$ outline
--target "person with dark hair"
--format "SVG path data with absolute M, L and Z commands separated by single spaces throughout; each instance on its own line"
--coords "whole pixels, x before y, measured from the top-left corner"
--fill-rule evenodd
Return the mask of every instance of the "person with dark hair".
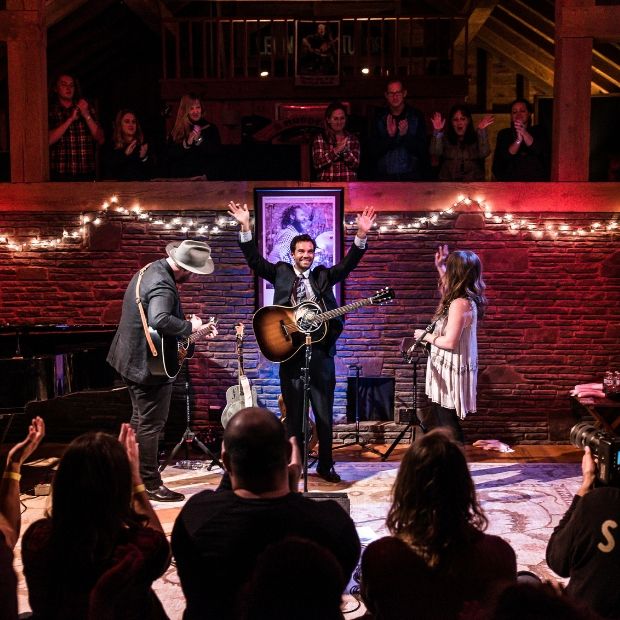
M 296 203 L 285 208 L 282 213 L 280 225 L 281 229 L 277 236 L 269 253 L 268 260 L 275 262 L 281 261 L 291 263 L 292 259 L 290 249 L 290 244 L 293 238 L 302 233 L 307 227 L 309 223 L 309 218 L 303 206 Z
M 259 557 L 269 545 L 276 544 L 291 536 L 304 538 L 332 552 L 347 583 L 359 558 L 360 544 L 353 521 L 334 500 L 314 501 L 296 493 L 301 471 L 301 457 L 294 439 L 287 440 L 284 426 L 272 412 L 259 408 L 245 408 L 234 415 L 224 430 L 222 458 L 232 486 L 232 490 L 204 491 L 191 497 L 176 519 L 172 533 L 172 547 L 180 580 L 187 603 L 184 620 L 202 619 L 223 620 L 236 617 L 244 585 L 251 577 Z M 296 579 L 305 579 L 297 564 Z
M 54 83 L 54 95 L 51 99 L 49 114 L 50 173 L 52 181 L 94 181 L 96 168 L 96 147 L 105 141 L 104 133 L 96 118 L 94 109 L 81 95 L 77 79 L 72 75 L 60 74 Z
M 136 114 L 130 109 L 121 109 L 117 114 L 114 122 L 112 144 L 106 155 L 106 177 L 123 181 L 139 181 L 151 178 L 153 169 L 153 158 L 149 150 L 149 145 L 146 140 Z
M 477 342 L 477 318 L 482 318 L 487 302 L 484 293 L 486 287 L 482 277 L 482 267 L 479 257 L 473 252 L 466 250 L 449 253 L 447 245 L 439 245 L 435 255 L 435 265 L 439 275 L 439 289 L 441 298 L 434 317 L 432 331 L 417 329 L 414 333 L 415 339 L 430 344 L 426 374 L 426 393 L 431 401 L 431 411 L 425 422 L 428 427 L 448 426 L 456 438 L 463 444 L 464 438 L 459 420 L 464 419 L 468 413 L 475 413 L 478 365 Z
M 163 574 L 170 562 L 170 549 L 160 523 L 148 499 L 139 472 L 138 446 L 134 432 L 128 424 L 123 424 L 118 439 L 101 432 L 84 434 L 72 441 L 60 461 L 52 486 L 52 508 L 43 519 L 33 522 L 24 535 L 21 549 L 33 618 L 54 618 L 73 619 L 89 617 L 90 597 L 104 574 L 123 562 L 128 555 L 138 557 L 139 561 L 132 562 L 125 587 L 116 592 L 114 602 L 104 600 L 110 607 L 110 618 L 136 619 L 140 618 L 161 619 L 167 618 L 162 606 L 151 588 L 152 582 Z
M 125 292 L 119 325 L 107 356 L 107 361 L 121 376 L 128 389 L 132 404 L 131 426 L 136 433 L 140 447 L 140 471 L 150 499 L 157 501 L 182 501 L 185 496 L 164 486 L 158 467 L 158 452 L 159 436 L 167 421 L 171 400 L 174 378 L 170 379 L 164 372 L 153 373 L 149 364 L 154 346 L 147 327 L 156 330 L 162 338 L 183 339 L 200 330 L 205 332 L 206 337 L 212 338 L 218 333 L 214 325 L 208 330 L 199 317 L 193 314 L 188 317 L 182 311 L 178 287 L 191 279 L 193 274 L 207 275 L 213 272 L 214 266 L 209 245 L 204 242 L 195 240 L 185 240 L 181 242 L 172 242 L 166 246 L 167 257 L 148 264 L 134 275 Z
M 392 492 L 392 502 L 385 522 L 391 535 L 371 543 L 362 556 L 362 596 L 369 611 L 383 620 L 398 620 L 411 617 L 426 619 L 457 619 L 465 603 L 488 607 L 502 587 L 516 581 L 516 556 L 510 545 L 500 537 L 484 534 L 488 522 L 477 499 L 474 485 L 462 448 L 441 428 L 426 434 L 408 448 L 401 462 Z
M 620 485 L 596 486 L 597 465 L 588 446 L 582 458 L 582 482 L 569 508 L 554 530 L 547 545 L 546 560 L 549 567 L 560 576 L 571 578 L 565 591 L 573 600 L 585 602 L 603 618 L 620 618 L 620 592 L 617 587 L 620 577 L 620 494 Z M 615 463 L 607 463 L 610 468 Z
M 325 113 L 324 130 L 315 136 L 312 145 L 312 160 L 319 181 L 356 181 L 360 161 L 360 143 L 357 137 L 345 129 L 347 117 L 347 113 L 343 104 L 339 102 L 333 102 L 327 106 Z
M 35 416 L 30 424 L 26 438 L 12 447 L 8 452 L 6 464 L 0 483 L 0 608 L 2 612 L 2 617 L 7 620 L 14 620 L 18 619 L 17 592 L 17 578 L 13 568 L 13 551 L 19 538 L 21 526 L 20 484 L 21 474 L 21 466 L 36 449 L 45 435 L 45 425 L 43 419 Z
M 487 128 L 494 122 L 494 117 L 490 115 L 485 115 L 478 124 L 477 129 L 474 128 L 471 112 L 467 106 L 462 104 L 456 104 L 450 111 L 448 117 L 449 122 L 444 139 L 444 129 L 446 121 L 438 111 L 431 117 L 433 132 L 430 145 L 430 154 L 440 159 L 439 181 L 485 181 L 484 160 L 490 152 Z
M 544 129 L 540 126 L 532 124 L 532 105 L 526 99 L 518 98 L 511 103 L 511 127 L 500 130 L 497 136 L 492 168 L 494 178 L 499 181 L 549 181 L 549 158 L 550 148 L 548 138 Z
M 216 180 L 220 178 L 220 172 L 218 159 L 221 149 L 221 141 L 218 127 L 212 122 L 207 120 L 205 107 L 199 95 L 195 93 L 190 93 L 183 96 L 180 101 L 174 126 L 170 135 L 167 147 L 168 165 L 168 176 L 175 178 L 184 178 L 210 180 Z
M 374 156 L 376 168 L 375 179 L 382 181 L 414 181 L 425 180 L 428 164 L 428 150 L 424 117 L 420 111 L 406 104 L 407 91 L 400 80 L 390 80 L 386 86 L 385 96 L 388 106 L 379 112 L 371 125 L 369 147 Z
M 285 306 L 294 306 L 305 300 L 318 302 L 326 311 L 338 307 L 333 291 L 334 285 L 345 280 L 351 271 L 357 267 L 366 250 L 367 235 L 376 218 L 374 209 L 367 206 L 357 218 L 357 234 L 349 251 L 339 263 L 330 267 L 319 265 L 312 270 L 317 243 L 308 235 L 298 235 L 291 240 L 290 249 L 294 265 L 283 262 L 270 262 L 261 256 L 252 238 L 248 207 L 230 202 L 228 213 L 240 223 L 240 247 L 249 266 L 259 276 L 274 285 L 274 304 Z M 343 321 L 339 318 L 329 320 L 327 337 L 313 344 L 310 368 L 310 400 L 315 417 L 319 443 L 319 452 L 316 473 L 328 482 L 340 482 L 340 477 L 333 467 L 332 443 L 333 409 L 335 385 L 335 366 L 336 342 L 343 328 Z M 295 355 L 280 364 L 279 373 L 281 391 L 287 412 L 286 426 L 290 436 L 296 437 L 301 449 L 304 443 L 302 429 L 304 387 L 300 372 L 306 361 L 303 347 Z

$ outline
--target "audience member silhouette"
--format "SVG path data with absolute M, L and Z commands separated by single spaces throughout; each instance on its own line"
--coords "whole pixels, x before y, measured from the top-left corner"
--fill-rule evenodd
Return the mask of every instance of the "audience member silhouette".
M 490 149 L 487 129 L 494 121 L 494 117 L 490 115 L 485 115 L 478 124 L 477 129 L 474 128 L 471 112 L 467 106 L 462 104 L 456 104 L 450 111 L 448 117 L 448 126 L 444 133 L 446 120 L 437 112 L 432 116 L 433 133 L 430 145 L 430 151 L 431 155 L 440 159 L 439 180 L 444 181 L 484 181 L 485 177 L 484 160 L 490 153 Z
M 540 126 L 532 125 L 532 107 L 529 101 L 520 98 L 511 103 L 511 127 L 500 130 L 497 136 L 492 168 L 494 178 L 499 181 L 544 181 L 549 180 L 549 143 L 545 130 Z
M 375 176 L 376 180 L 394 181 L 423 180 L 427 174 L 428 156 L 425 122 L 422 113 L 405 103 L 407 91 L 399 80 L 391 80 L 387 85 L 385 96 L 388 106 L 379 112 L 371 126 L 369 147 L 375 159 Z
M 88 433 L 77 438 L 69 445 L 60 462 L 53 482 L 51 514 L 33 523 L 24 534 L 22 545 L 24 572 L 28 587 L 30 604 L 35 618 L 85 619 L 90 609 L 95 609 L 100 617 L 124 619 L 162 619 L 167 617 L 160 602 L 151 589 L 152 582 L 164 573 L 170 562 L 169 546 L 158 519 L 151 506 L 140 478 L 138 446 L 133 431 L 128 424 L 123 424 L 118 439 L 103 433 Z
M 357 137 L 345 130 L 347 115 L 344 106 L 339 102 L 333 102 L 326 107 L 324 125 L 324 131 L 316 135 L 313 141 L 312 148 L 313 165 L 315 169 L 318 180 L 325 181 L 354 181 L 357 177 L 357 171 L 360 161 L 360 143 Z
M 186 178 L 210 180 L 215 180 L 220 177 L 219 164 L 218 158 L 221 150 L 220 134 L 216 125 L 205 118 L 205 108 L 199 96 L 194 93 L 189 93 L 181 98 L 178 109 L 176 121 L 172 130 L 168 144 L 168 156 L 169 176 L 176 178 Z
M 139 181 L 151 178 L 154 167 L 154 159 L 135 112 L 128 109 L 121 109 L 117 114 L 114 122 L 112 142 L 106 153 L 105 162 L 105 177 L 125 181 Z
M 224 432 L 222 458 L 232 485 L 232 490 L 204 491 L 190 498 L 176 520 L 172 534 L 172 546 L 179 576 L 187 604 L 184 620 L 207 618 L 217 620 L 235 617 L 235 607 L 240 601 L 240 590 L 251 576 L 259 555 L 269 546 L 291 536 L 304 538 L 330 550 L 334 554 L 346 580 L 351 576 L 359 555 L 360 544 L 353 522 L 338 504 L 331 500 L 313 501 L 296 492 L 301 471 L 300 454 L 294 438 L 287 441 L 284 426 L 272 412 L 257 407 L 240 410 L 230 421 Z M 304 578 L 303 571 L 298 571 L 299 580 Z
M 474 486 L 462 448 L 442 429 L 435 429 L 410 446 L 402 460 L 393 490 L 393 498 L 386 522 L 392 536 L 379 539 L 368 546 L 362 557 L 362 595 L 369 611 L 384 620 L 408 618 L 444 619 L 457 618 L 465 603 L 488 607 L 501 587 L 516 580 L 516 556 L 509 544 L 499 537 L 485 534 L 487 520 L 477 500 Z
M 96 118 L 95 112 L 91 105 L 82 97 L 77 79 L 73 76 L 66 74 L 60 74 L 54 84 L 54 89 L 49 114 L 50 173 L 52 181 L 81 181 L 94 180 L 96 169 L 96 146 L 104 143 L 104 133 Z
M 0 604 L 1 616 L 6 620 L 13 620 L 18 617 L 17 596 L 17 580 L 13 567 L 13 550 L 19 537 L 21 525 L 20 485 L 21 473 L 21 466 L 26 460 L 37 448 L 45 434 L 45 426 L 41 417 L 35 417 L 30 424 L 26 438 L 12 447 L 7 456 L 7 462 L 0 483 Z

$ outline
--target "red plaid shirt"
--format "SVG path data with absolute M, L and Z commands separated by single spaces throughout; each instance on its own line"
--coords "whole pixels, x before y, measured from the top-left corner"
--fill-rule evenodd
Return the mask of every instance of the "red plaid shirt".
M 354 181 L 357 177 L 357 170 L 360 160 L 360 143 L 358 139 L 355 135 L 347 133 L 348 145 L 341 153 L 335 153 L 334 149 L 336 145 L 335 138 L 333 142 L 322 134 L 317 134 L 313 142 L 312 149 L 313 164 L 317 172 L 317 179 L 323 181 Z
M 95 151 L 96 143 L 84 119 L 80 116 L 72 123 L 60 139 L 50 147 L 50 171 L 54 174 L 68 177 L 82 175 L 95 174 Z M 66 108 L 56 103 L 49 111 L 49 128 L 54 129 L 66 121 L 73 111 L 72 107 Z M 96 120 L 92 110 L 90 110 L 91 117 Z

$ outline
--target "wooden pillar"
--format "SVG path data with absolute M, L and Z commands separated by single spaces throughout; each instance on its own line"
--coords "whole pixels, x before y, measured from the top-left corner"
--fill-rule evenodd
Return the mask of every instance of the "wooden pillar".
M 47 83 L 46 28 L 44 21 L 44 0 L 9 0 L 0 25 L 1 38 L 7 41 L 10 144 L 11 182 L 39 182 L 49 180 Z
M 593 40 L 591 36 L 568 36 L 567 9 L 578 7 L 594 7 L 594 0 L 556 0 L 556 29 L 552 153 L 551 181 L 589 181 L 589 167 L 592 52 Z

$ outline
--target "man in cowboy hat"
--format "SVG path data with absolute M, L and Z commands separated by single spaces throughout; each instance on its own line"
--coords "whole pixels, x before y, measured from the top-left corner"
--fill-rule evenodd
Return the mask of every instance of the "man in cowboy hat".
M 193 274 L 207 275 L 213 272 L 214 268 L 209 245 L 204 242 L 193 240 L 169 243 L 166 249 L 167 257 L 152 262 L 133 276 L 124 295 L 121 318 L 107 358 L 108 363 L 119 372 L 128 388 L 133 408 L 131 425 L 135 430 L 140 449 L 140 472 L 150 499 L 157 501 L 180 501 L 184 499 L 183 494 L 171 490 L 164 486 L 158 468 L 158 439 L 167 419 L 171 400 L 173 380 L 165 376 L 154 376 L 149 369 L 148 362 L 151 353 L 145 322 L 163 336 L 185 338 L 202 328 L 202 319 L 192 314 L 186 318 L 182 311 L 177 287 L 191 278 Z M 214 327 L 208 337 L 214 337 L 217 332 Z

